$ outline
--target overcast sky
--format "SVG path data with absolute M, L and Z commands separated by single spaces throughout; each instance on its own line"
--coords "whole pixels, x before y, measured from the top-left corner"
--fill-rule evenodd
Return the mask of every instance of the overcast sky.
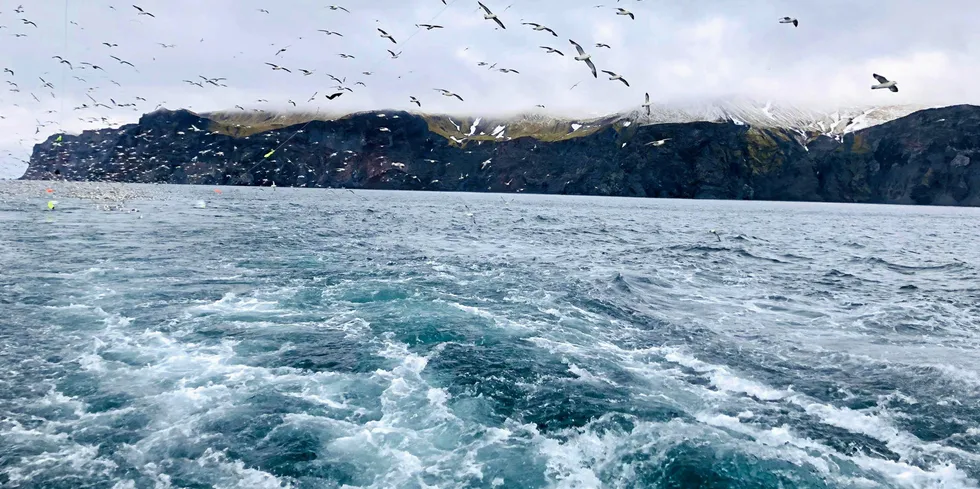
M 584 117 L 636 108 L 647 91 L 655 104 L 736 96 L 821 107 L 861 104 L 927 104 L 979 103 L 980 97 L 971 91 L 980 72 L 980 32 L 974 24 L 980 16 L 980 0 L 821 0 L 485 0 L 507 27 L 501 31 L 471 0 L 391 0 L 335 0 L 351 11 L 331 10 L 320 0 L 141 0 L 138 4 L 156 17 L 142 15 L 128 2 L 95 0 L 69 0 L 66 21 L 64 0 L 25 0 L 22 14 L 8 0 L 0 5 L 0 68 L 11 68 L 0 80 L 18 83 L 19 93 L 4 82 L 0 93 L 0 177 L 19 176 L 33 143 L 63 128 L 70 132 L 102 126 L 78 118 L 105 117 L 113 123 L 130 122 L 159 105 L 203 111 L 235 108 L 292 109 L 291 99 L 303 110 L 340 112 L 384 108 L 415 109 L 408 96 L 419 97 L 426 112 L 490 115 L 534 111 L 539 103 L 555 114 Z M 591 76 L 585 64 L 572 60 L 571 38 L 592 54 L 597 66 L 623 75 L 632 86 Z M 870 91 L 873 71 L 899 81 L 900 92 Z M 84 103 L 93 104 L 86 94 L 103 103 L 138 103 L 137 108 L 72 110 Z M 353 90 L 330 102 L 322 96 L 335 91 L 328 73 L 344 79 Z M 201 81 L 199 76 L 227 78 L 227 87 L 194 87 L 181 80 Z M 482 61 L 517 70 L 519 74 L 495 72 L 476 64 Z M 520 24 L 535 21 L 556 30 L 558 37 Z M 441 96 L 434 88 L 445 88 L 462 95 L 464 102 Z M 785 14 L 800 19 L 799 28 L 776 22 Z M 293 69 L 293 74 L 269 69 L 267 61 Z M 418 30 L 416 23 L 442 24 L 443 29 Z M 637 18 L 615 15 L 618 5 L 631 10 Z M 397 45 L 379 36 L 377 27 L 394 35 Z M 57 54 L 74 63 L 74 71 L 51 57 Z M 558 48 L 565 56 L 544 53 L 542 45 Z M 104 72 L 83 67 L 83 60 L 101 66 Z M 344 37 L 328 36 L 317 29 L 339 31 Z M 110 54 L 132 62 L 135 68 L 118 63 Z M 392 60 L 386 49 L 403 53 Z M 609 44 L 611 49 L 594 47 L 597 42 Z M 37 122 L 48 123 L 35 135 Z M 304 77 L 298 69 L 316 70 Z M 39 77 L 54 85 L 46 89 Z

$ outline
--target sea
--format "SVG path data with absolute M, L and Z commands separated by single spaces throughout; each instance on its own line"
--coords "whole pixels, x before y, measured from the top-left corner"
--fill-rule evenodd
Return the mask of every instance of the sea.
M 48 182 L 0 183 L 0 488 L 978 488 L 980 479 L 980 209 L 968 208 L 315 189 L 142 185 Z

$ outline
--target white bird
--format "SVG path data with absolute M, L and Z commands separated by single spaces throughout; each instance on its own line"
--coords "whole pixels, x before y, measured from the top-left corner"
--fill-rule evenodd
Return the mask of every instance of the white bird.
M 546 46 L 540 46 L 540 48 L 545 49 L 548 54 L 555 53 L 564 56 L 562 52 L 550 47 Z
M 602 70 L 602 72 L 607 74 L 610 75 L 609 81 L 610 80 L 618 80 L 622 82 L 623 82 L 628 88 L 629 84 L 622 76 L 615 73 L 611 71 L 606 70 Z
M 579 55 L 574 58 L 576 60 L 585 62 L 591 70 L 591 71 L 595 78 L 597 78 L 597 71 L 595 66 L 591 59 L 591 55 L 587 54 L 579 44 L 574 41 L 570 39 L 569 41 L 576 49 Z
M 617 15 L 621 15 L 628 16 L 632 19 L 635 20 L 635 18 L 634 14 L 627 10 L 623 8 L 617 7 Z
M 397 44 L 393 37 L 385 31 L 379 28 L 377 29 L 380 33 L 382 38 L 386 38 L 390 40 L 393 43 Z
M 414 96 L 410 96 L 410 101 L 411 103 L 415 103 L 417 106 L 421 107 L 420 101 Z
M 545 26 L 536 23 L 530 22 L 525 22 L 521 25 L 528 25 L 532 26 L 532 29 L 536 31 L 545 31 L 550 33 L 557 38 L 557 34 L 551 29 Z
M 645 101 L 642 105 L 642 107 L 645 107 L 648 116 L 651 115 L 651 109 L 650 98 L 649 93 L 645 93 Z
M 455 97 L 461 101 L 463 101 L 463 98 L 457 94 L 454 93 L 450 91 L 443 89 L 438 89 L 437 87 L 436 91 L 440 91 L 442 95 L 449 97 Z
M 672 138 L 666 138 L 664 139 L 658 140 L 647 143 L 645 144 L 648 146 L 652 146 L 656 147 L 663 146 L 666 142 L 670 140 Z
M 893 92 L 898 92 L 897 81 L 890 81 L 883 76 L 877 74 L 873 74 L 873 76 L 879 83 L 871 86 L 872 89 L 887 89 Z
M 478 1 L 478 5 L 486 12 L 484 15 L 484 19 L 491 20 L 495 21 L 502 29 L 505 29 L 505 26 L 497 16 L 497 15 L 492 13 L 483 3 Z
M 786 17 L 784 17 L 779 20 L 779 23 L 784 24 L 792 24 L 795 26 L 793 27 L 798 27 L 798 20 L 794 18 Z

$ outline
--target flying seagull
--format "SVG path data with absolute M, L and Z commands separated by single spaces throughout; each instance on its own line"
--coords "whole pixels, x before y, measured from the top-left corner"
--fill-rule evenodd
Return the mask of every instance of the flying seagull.
M 628 16 L 632 19 L 635 20 L 635 18 L 634 14 L 627 10 L 623 8 L 619 7 L 616 8 L 617 12 L 616 15 L 621 15 Z
M 623 82 L 628 88 L 629 84 L 622 76 L 615 73 L 611 71 L 606 70 L 602 70 L 602 72 L 607 74 L 610 75 L 609 81 L 610 80 L 618 80 L 622 82 Z
M 37 27 L 36 23 L 27 19 L 21 19 L 24 25 L 32 25 L 35 27 Z
M 555 53 L 564 56 L 562 52 L 550 47 L 546 46 L 540 46 L 540 48 L 545 49 L 548 54 Z
M 402 52 L 396 53 L 389 49 L 388 51 L 392 59 L 395 59 L 398 58 Z
M 890 81 L 883 76 L 877 74 L 873 74 L 873 76 L 879 83 L 871 86 L 872 89 L 887 89 L 893 92 L 898 92 L 897 81 Z
M 457 94 L 447 90 L 437 88 L 436 91 L 440 91 L 442 95 L 449 97 L 455 97 L 461 101 L 463 101 L 463 98 Z
M 597 43 L 596 42 L 595 47 L 600 48 L 604 48 L 611 49 L 611 46 L 607 44 L 603 43 Z
M 579 44 L 574 41 L 570 39 L 569 41 L 576 49 L 579 55 L 575 57 L 575 60 L 584 62 L 587 64 L 595 78 L 597 78 L 597 71 L 595 66 L 591 59 L 591 55 L 587 54 Z
M 114 47 L 118 47 L 118 44 L 106 42 L 101 43 L 106 46 L 111 48 Z
M 291 73 L 289 69 L 279 66 L 275 64 L 266 62 L 267 65 L 271 66 L 274 71 L 280 71 L 278 70 L 285 71 Z
M 115 56 L 109 56 L 112 58 L 116 60 L 121 64 L 129 65 L 130 66 L 135 68 L 135 66 L 131 63 L 120 58 Z
M 325 98 L 332 100 L 342 95 L 344 93 L 342 92 L 338 92 L 330 95 L 326 95 Z
M 478 1 L 478 5 L 486 12 L 484 15 L 484 19 L 491 20 L 495 21 L 502 29 L 506 29 L 504 25 L 497 16 L 497 15 L 492 13 L 483 3 Z
M 320 29 L 317 31 L 322 32 L 323 32 L 328 35 L 336 35 L 342 37 L 344 36 L 341 33 L 323 29 Z
M 288 48 L 290 46 L 285 46 L 287 47 L 280 48 L 275 54 L 275 56 L 277 56 L 283 52 L 285 52 Z
M 546 31 L 552 34 L 553 36 L 558 37 L 556 33 L 551 29 L 545 26 L 536 23 L 530 22 L 526 22 L 521 25 L 528 25 L 532 26 L 533 30 L 538 31 Z
M 352 55 L 347 54 L 343 53 L 340 53 L 339 56 L 346 59 L 349 59 L 356 58 Z
M 411 103 L 415 103 L 417 106 L 421 107 L 420 101 L 414 96 L 410 96 L 410 101 Z
M 295 108 L 297 104 L 292 100 L 288 100 L 288 103 L 292 104 Z
M 350 13 L 350 11 L 343 7 L 342 6 L 330 5 L 328 8 L 331 10 L 342 10 L 348 13 Z
M 299 71 L 303 73 L 304 76 L 308 76 L 313 74 L 314 72 L 309 70 L 303 69 L 299 69 Z
M 439 29 L 443 28 L 444 27 L 440 25 L 426 24 L 416 24 L 416 26 L 420 28 L 424 28 L 428 30 Z
M 155 17 L 152 13 L 147 12 L 143 9 L 136 5 L 131 5 L 140 12 L 139 13 L 138 15 L 145 15 L 156 18 Z
M 15 76 L 15 75 L 14 71 L 8 68 L 4 68 L 4 73 L 9 73 L 13 76 Z
M 393 43 L 397 44 L 393 37 L 385 31 L 382 29 L 378 28 L 377 30 L 378 30 L 382 38 L 386 38 L 390 40 Z
M 794 18 L 786 17 L 784 17 L 779 20 L 779 23 L 784 24 L 790 24 L 790 23 L 794 25 L 794 27 L 798 27 L 798 20 Z
M 645 107 L 648 116 L 651 115 L 650 100 L 650 98 L 649 93 L 645 93 L 645 100 L 642 106 Z

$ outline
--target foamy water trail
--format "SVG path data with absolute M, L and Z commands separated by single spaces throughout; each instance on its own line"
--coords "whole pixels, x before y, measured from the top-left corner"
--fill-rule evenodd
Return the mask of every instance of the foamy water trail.
M 533 197 L 500 206 L 497 197 L 376 193 L 291 194 L 282 188 L 274 197 L 251 189 L 199 210 L 185 204 L 203 198 L 201 189 L 181 188 L 139 205 L 146 217 L 138 222 L 106 223 L 98 213 L 62 203 L 72 218 L 43 227 L 33 223 L 26 202 L 0 245 L 6 259 L 0 280 L 0 409 L 0 485 L 7 487 L 360 487 L 364 488 L 479 487 L 733 487 L 980 488 L 980 415 L 976 249 L 942 242 L 948 231 L 976 225 L 975 217 L 835 205 L 833 220 L 804 206 Z M 916 242 L 928 258 L 884 238 L 888 225 L 921 230 Z M 721 243 L 702 227 L 725 229 Z M 877 231 L 852 222 L 884 222 Z

